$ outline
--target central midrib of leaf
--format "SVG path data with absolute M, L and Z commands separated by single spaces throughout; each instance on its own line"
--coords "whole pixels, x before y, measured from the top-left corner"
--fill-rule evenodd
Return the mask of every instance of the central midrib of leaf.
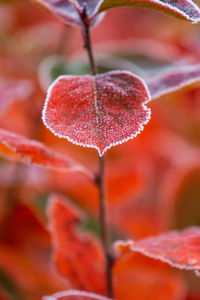
M 99 99 L 99 95 L 97 87 L 96 78 L 94 75 L 93 80 L 94 96 L 94 111 L 96 118 L 97 130 L 97 134 L 100 140 L 102 141 L 103 137 L 102 127 L 101 116 L 101 107 L 102 107 L 101 103 L 101 99 Z

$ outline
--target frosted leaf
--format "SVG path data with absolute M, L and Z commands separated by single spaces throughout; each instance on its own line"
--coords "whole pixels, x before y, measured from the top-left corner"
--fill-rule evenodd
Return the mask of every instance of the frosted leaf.
M 84 173 L 88 177 L 93 180 L 92 174 L 86 169 L 74 161 L 69 157 L 60 155 L 40 142 L 34 140 L 30 140 L 24 137 L 8 131 L 0 129 L 0 156 L 1 156 L 19 161 L 30 164 L 34 164 L 44 168 L 60 171 L 67 172 L 76 172 L 76 171 Z
M 64 23 L 69 25 L 82 27 L 83 24 L 79 14 L 80 13 L 82 12 L 84 6 L 86 6 L 86 9 L 89 23 L 92 25 L 96 24 L 96 22 L 100 21 L 103 15 L 99 16 L 96 15 L 97 11 L 97 6 L 99 2 L 99 0 L 32 0 L 37 3 L 41 5 L 47 9 Z
M 198 6 L 193 2 L 190 0 L 116 0 L 100 0 L 99 5 L 98 11 L 101 12 L 111 8 L 123 6 L 136 6 L 141 7 L 148 8 L 160 11 L 167 14 L 189 21 L 193 23 L 196 23 L 200 21 L 200 10 Z
M 90 75 L 82 76 L 61 76 L 50 86 L 43 111 L 43 122 L 54 134 L 71 142 L 78 145 L 94 148 L 98 150 L 100 156 L 102 156 L 106 150 L 116 145 L 121 144 L 137 136 L 138 133 L 143 130 L 143 125 L 149 121 L 150 117 L 150 109 L 146 107 L 145 102 L 149 100 L 149 92 L 144 82 L 138 77 L 126 71 L 116 71 L 94 76 Z
M 200 84 L 200 64 L 196 65 L 182 67 L 178 67 L 165 71 L 159 73 L 147 83 L 150 91 L 151 97 L 152 101 L 153 100 L 160 97 L 177 91 L 186 88 L 192 88 Z
M 67 291 L 59 292 L 53 295 L 49 296 L 45 296 L 41 299 L 44 300 L 111 300 L 110 298 L 104 297 L 96 294 L 83 291 L 74 290 L 71 290 Z
M 130 251 L 138 252 L 153 259 L 157 259 L 179 269 L 193 270 L 196 271 L 200 270 L 200 227 L 190 227 L 180 232 L 176 231 L 170 231 L 160 235 L 143 239 L 136 241 L 132 241 L 124 242 L 118 241 L 115 246 L 118 252 L 122 253 Z

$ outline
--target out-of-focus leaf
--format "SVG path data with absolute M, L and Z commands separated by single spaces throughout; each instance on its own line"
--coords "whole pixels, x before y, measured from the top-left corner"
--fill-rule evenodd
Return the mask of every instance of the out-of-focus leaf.
M 56 170 L 66 172 L 70 171 L 71 172 L 82 172 L 86 175 L 91 179 L 92 179 L 90 172 L 82 166 L 78 164 L 70 158 L 66 156 L 63 156 L 55 152 L 51 149 L 47 147 L 43 144 L 37 141 L 28 139 L 19 135 L 10 132 L 2 129 L 0 129 L 0 155 L 4 157 L 21 161 L 25 163 L 38 165 L 38 166 L 53 170 Z
M 140 254 L 131 252 L 126 254 L 122 255 L 117 259 L 113 269 L 115 286 L 115 295 L 116 299 L 123 300 L 145 300 L 149 299 L 158 300 L 176 300 L 185 299 L 186 289 L 182 276 L 174 270 L 169 266 L 165 264 L 158 261 L 153 260 Z
M 162 72 L 158 73 L 155 77 L 151 79 L 148 83 L 149 91 L 150 89 L 151 99 L 153 100 L 162 96 L 181 90 L 185 88 L 194 88 L 194 87 L 199 85 L 200 83 L 200 64 L 196 65 L 182 67 L 178 67 Z
M 31 94 L 33 90 L 33 86 L 31 82 L 32 81 L 24 80 L 18 80 L 4 79 L 0 79 L 0 117 L 14 101 L 20 101 L 27 100 Z
M 6 292 L 7 290 L 8 295 L 12 296 L 14 299 L 19 300 L 24 300 L 24 298 L 21 294 L 17 287 L 12 281 L 7 274 L 0 269 L 0 284 L 3 288 Z
M 111 298 L 108 298 L 95 294 L 82 291 L 74 290 L 69 290 L 71 291 L 67 291 L 59 292 L 53 295 L 49 296 L 45 296 L 41 299 L 46 300 L 109 300 Z
M 0 257 L 0 288 L 4 288 L 8 291 L 10 291 L 11 299 L 21 300 L 28 299 L 32 300 L 38 299 L 45 293 L 54 293 L 59 290 L 65 289 L 66 285 L 56 272 L 52 268 L 50 254 L 51 249 L 50 240 L 50 236 L 45 225 L 32 206 L 21 204 L 16 205 L 11 214 L 6 227 L 0 226 L 1 230 Z
M 153 259 L 159 260 L 172 266 L 181 269 L 191 270 L 198 271 L 200 270 L 200 227 L 190 227 L 181 232 L 175 231 L 170 231 L 166 233 L 160 235 L 139 240 L 135 242 L 130 240 L 126 243 L 121 242 L 117 242 L 116 246 L 119 252 L 126 252 L 131 251 L 138 252 Z
M 43 112 L 43 122 L 54 134 L 71 142 L 81 146 L 94 148 L 98 150 L 100 156 L 102 156 L 106 150 L 116 145 L 121 144 L 135 137 L 143 130 L 143 126 L 150 120 L 150 111 L 145 104 L 150 98 L 148 89 L 142 79 L 126 71 L 116 71 L 94 76 L 62 76 L 57 79 L 49 89 Z
M 77 227 L 80 222 L 82 217 L 80 212 L 72 206 L 72 204 L 68 203 L 66 199 L 58 195 L 52 195 L 48 209 L 48 213 L 54 250 L 54 261 L 58 270 L 63 276 L 66 279 L 75 287 L 81 289 L 104 294 L 105 290 L 105 285 L 104 262 L 103 252 L 99 243 L 93 235 L 83 231 L 79 231 Z
M 86 9 L 87 14 L 87 18 L 90 25 L 93 25 L 101 19 L 101 16 L 96 16 L 97 8 L 97 6 L 99 2 L 99 0 L 86 0 L 88 1 L 80 0 L 75 0 L 77 1 L 69 0 L 33 0 L 34 2 L 39 4 L 47 9 L 53 14 L 66 24 L 69 24 L 73 26 L 78 26 L 82 27 L 83 25 L 80 15 L 84 8 Z
M 101 12 L 111 8 L 119 7 L 124 6 L 136 6 L 141 7 L 148 8 L 160 11 L 167 14 L 195 23 L 199 22 L 200 18 L 200 10 L 197 5 L 190 0 L 167 0 L 169 1 L 163 0 L 101 0 L 99 4 L 99 6 L 98 11 Z

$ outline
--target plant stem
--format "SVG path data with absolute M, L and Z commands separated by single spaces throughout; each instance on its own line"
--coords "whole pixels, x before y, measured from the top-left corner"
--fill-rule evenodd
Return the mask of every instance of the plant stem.
M 92 74 L 95 75 L 97 74 L 97 70 L 94 58 L 92 44 L 91 42 L 90 27 L 86 21 L 84 24 L 84 29 L 83 34 L 84 44 L 83 46 L 86 50 L 87 51 L 90 64 Z
M 99 191 L 99 216 L 101 235 L 104 253 L 106 268 L 106 275 L 107 291 L 108 297 L 113 298 L 112 277 L 112 257 L 110 252 L 109 241 L 109 234 L 107 220 L 107 214 L 105 194 L 105 167 L 106 161 L 105 156 L 99 158 L 99 174 L 97 177 L 97 183 Z M 87 52 L 90 64 L 92 74 L 95 76 L 97 73 L 97 69 L 94 58 L 91 40 L 90 31 L 90 25 L 87 16 L 87 11 L 85 6 L 81 15 L 83 23 L 83 35 L 84 45 L 83 45 Z
M 98 184 L 99 188 L 99 195 L 100 215 L 100 219 L 101 237 L 102 239 L 105 258 L 106 264 L 106 275 L 107 289 L 107 293 L 109 297 L 113 298 L 112 279 L 112 258 L 109 247 L 109 234 L 107 220 L 106 197 L 105 199 L 105 166 L 106 160 L 104 156 L 99 158 L 100 171 L 99 176 Z

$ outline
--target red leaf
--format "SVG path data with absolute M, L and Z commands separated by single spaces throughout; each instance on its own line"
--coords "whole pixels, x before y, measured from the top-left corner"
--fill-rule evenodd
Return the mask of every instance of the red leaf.
M 94 148 L 98 150 L 100 156 L 102 156 L 106 150 L 116 145 L 121 144 L 137 136 L 143 128 L 143 125 L 149 121 L 150 117 L 150 110 L 146 107 L 145 103 L 149 98 L 149 92 L 144 82 L 136 76 L 126 71 L 116 71 L 100 75 L 92 76 L 93 75 L 79 76 L 61 76 L 55 81 L 49 89 L 43 112 L 43 120 L 45 124 L 55 135 L 65 138 L 72 143 L 86 147 Z
M 82 166 L 75 162 L 70 158 L 66 156 L 62 156 L 39 142 L 34 140 L 30 140 L 26 138 L 21 136 L 2 129 L 0 129 L 0 155 L 9 158 L 21 161 L 25 163 L 38 165 L 38 166 L 53 170 L 56 170 L 65 172 L 72 171 L 77 171 L 82 172 L 91 179 L 93 180 L 93 175 L 86 169 Z
M 49 220 L 51 227 L 51 232 L 54 248 L 54 260 L 58 270 L 65 278 L 71 282 L 74 287 L 85 290 L 101 293 L 105 293 L 104 261 L 103 252 L 99 243 L 91 233 L 81 232 L 77 228 L 82 218 L 81 213 L 60 196 L 54 195 L 51 199 L 48 209 Z
M 179 269 L 193 270 L 197 271 L 200 270 L 200 227 L 191 227 L 181 232 L 175 231 L 171 231 L 161 235 L 153 237 L 142 239 L 138 241 L 129 241 L 128 243 L 118 242 L 116 246 L 120 252 L 124 252 L 131 251 L 138 252 L 154 259 L 157 259 Z
M 68 291 L 59 292 L 55 294 L 50 296 L 46 296 L 41 299 L 45 300 L 109 300 L 111 298 L 108 298 L 95 294 L 82 291 L 72 290 Z
M 138 253 L 130 252 L 121 256 L 117 259 L 113 269 L 114 273 L 115 291 L 115 296 L 117 300 L 145 300 L 149 299 L 158 300 L 176 300 L 185 299 L 186 293 L 186 287 L 182 277 L 180 273 L 176 272 L 169 266 L 159 261 L 153 260 Z
M 156 75 L 153 79 L 148 82 L 148 86 L 150 91 L 152 100 L 159 98 L 164 95 L 172 93 L 185 88 L 192 88 L 200 84 L 200 64 L 199 64 L 197 65 L 196 65 L 181 67 L 174 68 L 170 70 L 161 72 Z
M 111 0 L 101 0 L 99 4 L 99 8 L 98 11 L 101 12 L 111 8 L 123 6 L 135 6 L 149 8 L 160 11 L 164 13 L 172 15 L 179 18 L 187 20 L 193 23 L 196 23 L 200 21 L 200 10 L 197 5 L 190 0 L 175 0 L 177 1 L 171 0 L 117 0 L 119 1 Z
M 45 7 L 46 8 L 53 14 L 66 24 L 69 24 L 74 26 L 78 26 L 82 27 L 83 25 L 82 21 L 79 14 L 83 9 L 84 5 L 86 5 L 86 7 L 88 18 L 89 23 L 92 25 L 96 24 L 101 18 L 101 16 L 96 16 L 97 10 L 97 5 L 99 1 L 100 0 L 86 0 L 88 1 L 80 0 L 75 0 L 77 1 L 69 0 L 32 0 L 35 2 Z
M 6 222 L 7 226 L 5 228 L 1 221 L 0 226 L 1 230 L 0 257 L 0 265 L 1 275 L 0 286 L 3 286 L 2 276 L 2 272 L 6 274 L 13 285 L 20 293 L 23 297 L 32 300 L 40 299 L 41 294 L 44 290 L 48 293 L 54 293 L 58 290 L 66 288 L 63 281 L 53 269 L 51 265 L 50 254 L 51 247 L 49 234 L 45 225 L 40 218 L 40 217 L 34 210 L 34 208 L 24 203 L 18 203 L 14 208 L 10 202 L 11 209 L 9 217 Z M 18 297 L 12 293 L 11 299 L 22 299 L 22 297 Z M 9 291 L 12 292 L 12 286 L 9 284 Z

